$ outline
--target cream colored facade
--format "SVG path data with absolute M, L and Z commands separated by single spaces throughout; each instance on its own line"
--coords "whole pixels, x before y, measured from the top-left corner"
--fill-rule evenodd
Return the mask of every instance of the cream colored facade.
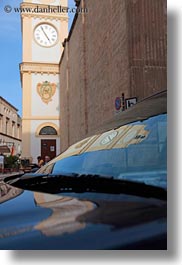
M 24 0 L 21 6 L 25 11 L 21 13 L 23 50 L 22 62 L 20 66 L 23 102 L 22 103 L 22 157 L 31 159 L 33 162 L 37 162 L 37 156 L 42 154 L 42 140 L 56 140 L 56 146 L 50 150 L 56 149 L 56 155 L 60 153 L 60 130 L 59 125 L 60 121 L 59 86 L 59 63 L 63 48 L 62 44 L 68 33 L 68 13 L 44 12 L 44 10 L 52 8 L 56 6 L 67 6 L 67 0 L 58 0 L 30 1 Z M 47 126 L 55 129 L 57 133 L 54 135 L 45 134 L 40 136 L 40 130 Z M 38 6 L 40 12 L 26 12 L 26 8 L 28 8 L 36 11 Z M 53 34 L 57 34 L 57 38 L 53 44 L 49 45 L 49 43 L 56 38 Z M 37 30 L 38 26 L 41 30 Z
M 2 97 L 0 97 L 0 146 L 5 146 L 9 147 L 11 153 L 13 147 L 13 153 L 14 155 L 21 154 L 21 132 L 22 130 L 21 119 L 17 112 L 18 110 L 8 102 Z

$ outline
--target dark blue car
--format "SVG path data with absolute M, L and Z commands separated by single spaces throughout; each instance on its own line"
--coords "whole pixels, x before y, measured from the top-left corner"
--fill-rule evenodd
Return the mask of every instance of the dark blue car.
M 126 249 L 167 249 L 167 130 L 166 91 L 138 103 L 115 117 L 115 120 L 109 123 L 94 136 L 90 136 L 74 145 L 34 173 L 8 177 L 0 182 L 0 249 L 36 249 L 75 250 Z

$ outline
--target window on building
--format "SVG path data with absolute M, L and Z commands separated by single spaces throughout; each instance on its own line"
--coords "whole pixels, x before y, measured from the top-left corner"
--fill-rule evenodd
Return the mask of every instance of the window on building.
M 57 135 L 57 133 L 56 129 L 50 126 L 46 126 L 44 127 L 40 130 L 39 135 Z
M 20 139 L 20 124 L 17 124 L 17 138 Z
M 12 121 L 12 136 L 15 137 L 15 123 L 16 122 Z
M 3 132 L 3 115 L 0 115 L 0 132 Z
M 9 118 L 6 118 L 5 132 L 5 134 L 8 134 L 9 132 Z

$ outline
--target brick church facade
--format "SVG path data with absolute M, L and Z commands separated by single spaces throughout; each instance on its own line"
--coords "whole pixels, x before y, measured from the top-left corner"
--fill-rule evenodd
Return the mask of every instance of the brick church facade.
M 167 0 L 114 0 L 94 1 L 82 0 L 77 2 L 79 6 L 88 10 L 88 13 L 80 14 L 75 16 L 68 38 L 64 41 L 64 50 L 60 62 L 60 102 L 61 122 L 60 126 L 61 132 L 61 152 L 69 146 L 77 141 L 82 139 L 88 135 L 96 133 L 98 128 L 116 116 L 115 101 L 116 97 L 122 97 L 127 98 L 136 97 L 138 101 L 151 95 L 167 89 L 167 72 L 166 68 L 167 44 Z

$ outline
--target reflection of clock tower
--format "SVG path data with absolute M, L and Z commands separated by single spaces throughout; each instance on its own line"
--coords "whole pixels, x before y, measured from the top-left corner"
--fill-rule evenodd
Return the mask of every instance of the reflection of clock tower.
M 62 44 L 68 33 L 68 17 L 67 13 L 59 13 L 56 11 L 56 7 L 67 7 L 67 0 L 24 0 L 20 7 L 25 11 L 21 13 L 22 25 L 23 53 L 23 61 L 20 67 L 22 87 L 23 106 L 22 113 L 22 157 L 27 158 L 33 158 L 35 163 L 37 156 L 42 155 L 44 158 L 47 154 L 52 158 L 58 154 L 60 149 L 59 108 L 59 62 L 62 51 Z

